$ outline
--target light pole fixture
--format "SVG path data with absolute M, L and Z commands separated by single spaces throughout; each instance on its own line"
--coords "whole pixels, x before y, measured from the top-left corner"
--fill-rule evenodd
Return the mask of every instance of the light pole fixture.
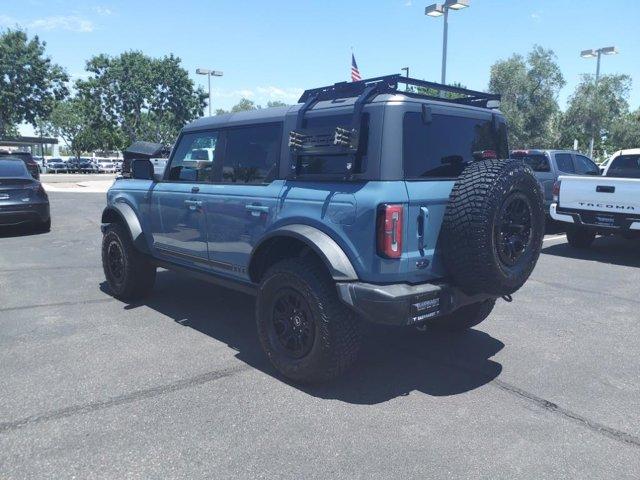
M 208 105 L 209 117 L 212 114 L 211 109 L 212 98 L 211 95 L 211 76 L 219 77 L 223 76 L 223 72 L 209 69 L 199 68 L 196 69 L 196 73 L 202 75 L 207 75 L 208 79 L 208 92 L 209 100 Z
M 597 89 L 600 75 L 601 55 L 614 55 L 618 53 L 618 49 L 614 46 L 610 46 L 597 49 L 590 49 L 581 51 L 580 57 L 585 58 L 597 58 L 595 82 L 594 96 L 597 95 Z M 592 126 L 592 132 L 590 142 L 589 155 L 592 159 L 593 154 L 595 131 L 595 121 Z
M 448 14 L 449 10 L 460 10 L 468 7 L 471 0 L 447 0 L 441 4 L 433 4 L 425 8 L 425 15 L 432 17 L 437 17 L 444 16 L 443 41 L 441 80 L 441 84 L 445 84 L 446 80 L 447 43 L 448 37 Z

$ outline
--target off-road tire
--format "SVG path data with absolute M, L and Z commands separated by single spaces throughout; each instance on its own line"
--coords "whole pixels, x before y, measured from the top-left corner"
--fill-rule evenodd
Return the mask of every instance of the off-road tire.
M 571 225 L 569 225 L 566 232 L 567 236 L 567 240 L 569 245 L 574 248 L 581 249 L 588 249 L 592 244 L 597 234 L 593 231 L 583 227 Z
M 545 228 L 545 217 L 542 191 L 529 166 L 518 160 L 487 160 L 472 163 L 464 171 L 453 187 L 445 213 L 439 243 L 445 266 L 454 283 L 470 294 L 484 293 L 498 296 L 512 294 L 524 284 L 533 270 L 540 254 Z M 523 202 L 530 213 L 530 224 L 528 241 L 520 256 L 513 265 L 505 264 L 500 255 L 497 229 L 503 209 L 515 198 Z
M 118 223 L 110 223 L 104 233 L 102 245 L 102 258 L 103 268 L 107 282 L 114 296 L 119 299 L 126 301 L 137 300 L 147 295 L 154 286 L 156 274 L 156 267 L 149 261 L 148 257 L 136 249 L 126 228 Z M 109 262 L 113 261 L 109 256 L 115 254 L 118 249 L 122 257 L 121 273 L 116 274 L 115 269 Z
M 360 344 L 358 321 L 354 313 L 339 300 L 335 285 L 323 264 L 317 259 L 309 257 L 284 259 L 272 266 L 262 278 L 257 296 L 256 313 L 258 336 L 266 355 L 277 370 L 285 377 L 296 382 L 313 383 L 328 381 L 337 377 L 347 370 L 356 360 Z M 310 350 L 300 358 L 293 358 L 278 339 L 278 333 L 274 322 L 276 305 L 280 297 L 294 290 L 306 304 L 305 308 L 313 322 L 313 340 L 310 344 Z
M 487 299 L 487 300 L 467 305 L 460 308 L 450 314 L 435 318 L 427 322 L 425 325 L 428 331 L 440 331 L 453 332 L 467 330 L 479 324 L 489 316 L 495 305 L 497 299 Z

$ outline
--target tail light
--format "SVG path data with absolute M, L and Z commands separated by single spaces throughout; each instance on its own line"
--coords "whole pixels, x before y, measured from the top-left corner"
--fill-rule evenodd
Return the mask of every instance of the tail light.
M 477 161 L 495 159 L 499 159 L 495 150 L 480 150 L 478 151 L 474 151 L 473 154 L 473 158 Z
M 559 179 L 558 181 L 554 182 L 552 190 L 553 202 L 558 203 L 559 201 L 559 196 L 560 192 L 561 182 Z
M 402 254 L 403 211 L 403 206 L 396 204 L 384 204 L 379 207 L 377 221 L 377 250 L 379 255 L 388 258 L 400 258 Z

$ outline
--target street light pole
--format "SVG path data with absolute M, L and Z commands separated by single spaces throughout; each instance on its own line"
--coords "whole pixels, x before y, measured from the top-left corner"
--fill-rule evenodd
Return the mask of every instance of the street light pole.
M 597 97 L 597 93 L 600 74 L 601 60 L 601 55 L 616 55 L 618 52 L 615 46 L 610 47 L 605 47 L 597 49 L 585 50 L 581 52 L 581 58 L 597 58 L 596 72 L 594 86 L 594 97 Z M 595 121 L 592 117 L 592 129 L 589 150 L 589 157 L 593 159 L 594 142 L 596 131 Z
M 208 98 L 209 96 L 208 105 L 208 111 L 210 117 L 212 115 L 211 106 L 212 102 L 211 93 L 211 75 L 207 75 L 208 81 Z
M 441 84 L 446 84 L 447 51 L 448 43 L 448 18 L 449 10 L 460 10 L 469 6 L 469 0 L 447 0 L 442 4 L 433 4 L 425 8 L 425 15 L 435 17 L 444 16 L 442 57 L 441 78 Z M 444 92 L 440 91 L 440 97 L 444 96 Z
M 208 104 L 208 112 L 210 117 L 212 115 L 212 111 L 211 107 L 212 103 L 211 84 L 211 77 L 214 76 L 220 77 L 223 76 L 223 72 L 219 71 L 212 70 L 210 69 L 198 68 L 196 71 L 197 74 L 203 75 L 207 75 L 208 79 L 208 95 L 209 99 Z
M 444 22 L 443 33 L 443 46 L 442 55 L 441 78 L 441 84 L 445 85 L 446 79 L 446 72 L 447 54 L 448 32 L 448 16 L 449 8 L 445 5 L 443 18 Z

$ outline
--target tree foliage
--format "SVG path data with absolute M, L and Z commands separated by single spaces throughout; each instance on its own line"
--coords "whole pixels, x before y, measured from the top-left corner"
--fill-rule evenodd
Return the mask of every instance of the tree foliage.
M 249 111 L 253 110 L 262 109 L 263 107 L 257 104 L 253 101 L 245 98 L 242 98 L 239 102 L 232 107 L 231 110 L 219 109 L 216 110 L 216 115 L 220 115 L 230 113 L 235 113 L 243 111 Z M 267 101 L 267 108 L 280 107 L 288 106 L 289 105 L 281 101 Z
M 0 136 L 15 132 L 15 126 L 25 121 L 36 127 L 36 119 L 48 117 L 56 101 L 63 99 L 68 93 L 66 85 L 68 77 L 64 70 L 59 66 L 53 63 L 45 54 L 46 43 L 39 40 L 38 36 L 29 39 L 24 31 L 10 29 L 0 34 Z
M 56 103 L 48 119 L 40 123 L 39 130 L 44 134 L 62 138 L 69 149 L 77 158 L 85 152 L 96 150 L 122 149 L 127 145 L 119 130 L 110 128 L 108 124 L 96 122 L 92 115 L 91 107 L 81 97 L 74 97 Z
M 76 87 L 83 101 L 87 103 L 94 116 L 95 121 L 105 126 L 120 130 L 127 143 L 142 139 L 162 143 L 173 142 L 179 131 L 186 123 L 202 115 L 208 95 L 200 88 L 196 89 L 186 70 L 180 66 L 180 59 L 172 55 L 157 59 L 149 57 L 138 51 L 130 51 L 113 58 L 103 54 L 93 57 L 87 62 L 86 70 L 93 75 L 86 80 L 77 81 Z
M 561 144 L 566 147 L 573 144 L 574 139 L 578 140 L 579 147 L 585 150 L 593 133 L 595 134 L 594 141 L 594 156 L 601 156 L 605 150 L 624 148 L 633 129 L 633 116 L 629 114 L 629 105 L 627 99 L 629 95 L 631 80 L 628 75 L 608 75 L 600 78 L 596 88 L 594 76 L 585 75 L 569 99 L 568 106 L 562 120 L 562 129 Z
M 559 91 L 566 83 L 557 63 L 554 52 L 536 45 L 526 58 L 516 54 L 506 60 L 501 60 L 492 65 L 489 86 L 489 92 L 501 94 L 502 98 L 501 109 L 509 123 L 510 143 L 512 148 L 554 146 L 560 137 L 557 130 L 559 110 L 557 99 Z

